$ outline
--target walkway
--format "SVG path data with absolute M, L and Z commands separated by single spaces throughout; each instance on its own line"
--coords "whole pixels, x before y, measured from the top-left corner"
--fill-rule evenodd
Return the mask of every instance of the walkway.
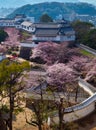
M 75 105 L 71 107 L 66 108 L 64 109 L 64 113 L 65 113 L 63 118 L 64 120 L 64 122 L 69 122 L 76 121 L 77 120 L 85 117 L 91 113 L 95 110 L 96 95 L 95 88 L 94 90 L 91 90 L 90 86 L 91 87 L 92 87 L 92 89 L 94 88 L 87 83 L 83 80 L 81 79 L 79 79 L 79 83 L 80 87 L 84 88 L 84 90 L 90 94 L 90 97 L 88 98 L 84 101 L 79 104 Z M 58 123 L 59 119 L 58 114 L 59 113 L 55 112 L 54 113 L 53 119 L 55 123 Z

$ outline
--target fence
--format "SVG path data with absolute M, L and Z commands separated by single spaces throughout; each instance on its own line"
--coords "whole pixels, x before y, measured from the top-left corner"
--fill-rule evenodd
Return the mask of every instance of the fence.
M 79 104 L 75 105 L 71 107 L 66 108 L 64 111 L 65 112 L 64 116 L 64 120 L 65 122 L 69 122 L 77 120 L 82 118 L 88 115 L 94 111 L 95 109 L 96 94 L 96 93 L 92 92 L 92 91 L 89 86 L 93 87 L 91 85 L 84 81 L 85 80 L 80 79 L 79 82 L 80 87 L 83 87 L 87 93 L 88 92 L 91 96 L 89 98 Z M 58 115 L 59 114 L 55 114 L 55 116 L 53 120 L 54 120 L 57 124 L 59 120 Z

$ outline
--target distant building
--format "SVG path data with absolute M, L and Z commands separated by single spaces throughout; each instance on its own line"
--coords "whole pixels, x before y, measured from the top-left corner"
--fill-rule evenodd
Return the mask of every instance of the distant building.
M 33 47 L 37 46 L 38 42 L 46 42 L 50 41 L 59 43 L 67 41 L 68 42 L 75 41 L 75 32 L 68 22 L 63 19 L 62 19 L 57 22 L 56 21 L 51 23 L 35 23 L 29 20 L 31 18 L 24 16 L 26 15 L 21 14 L 17 14 L 14 18 L 15 19 L 0 19 L 0 27 L 14 27 L 18 29 L 22 29 L 29 32 L 30 33 L 32 33 L 32 38 L 30 43 L 30 41 L 26 41 L 22 43 L 21 44 L 22 51 L 23 50 L 25 50 L 24 54 L 25 52 L 27 53 L 25 48 L 27 48 L 28 52 L 28 56 L 29 54 L 29 48 L 33 48 Z M 21 53 L 21 55 L 23 55 L 23 51 Z
M 21 27 L 24 31 L 25 30 L 29 32 L 33 32 L 33 28 L 32 27 L 33 23 L 29 21 L 25 21 L 21 23 Z
M 13 19 L 7 18 L 1 18 L 0 21 L 0 27 L 15 27 L 21 29 L 23 29 L 27 31 L 32 32 L 30 26 L 31 28 L 32 22 L 33 24 L 32 19 L 34 22 L 34 18 L 32 17 L 27 17 L 23 14 L 17 14 Z M 24 26 L 23 27 L 23 25 L 24 25 Z
M 88 22 L 90 18 L 90 15 L 86 15 L 85 13 L 85 15 L 81 15 L 77 14 L 75 20 L 78 20 Z
M 26 20 L 26 16 L 23 14 L 16 14 L 16 16 L 14 18 L 15 22 L 19 21 L 23 20 L 22 21 Z
M 57 17 L 56 15 L 56 21 L 59 20 L 61 20 L 63 18 L 68 21 L 74 21 L 76 16 L 76 14 L 77 13 L 73 12 L 71 13 L 67 14 L 69 13 L 62 15 L 63 14 L 59 14 Z
M 32 34 L 32 40 L 24 41 L 20 43 L 21 47 L 20 53 L 20 57 L 27 59 L 29 59 L 31 51 L 32 48 L 36 47 L 39 42 L 44 42 L 48 41 L 46 42 L 50 41 L 60 43 L 67 41 L 69 42 L 73 41 L 71 42 L 75 41 L 75 32 L 68 22 L 64 21 L 55 22 L 51 23 L 33 23 L 33 24 L 27 21 L 28 22 L 24 21 L 21 25 L 21 28 L 29 32 L 29 29 Z
M 33 23 L 33 22 L 28 20 L 28 16 L 27 18 L 24 14 L 18 14 L 13 18 L 15 19 L 0 19 L 0 27 L 15 27 L 19 29 L 22 29 L 29 32 L 33 34 L 32 37 L 32 41 L 36 43 L 40 42 L 44 42 L 49 41 L 56 42 L 75 41 L 75 32 L 68 22 L 64 20 L 64 19 L 57 22 L 49 23 Z
M 85 22 L 89 22 L 96 26 L 96 16 L 92 16 L 88 15 L 84 14 L 86 15 L 81 15 L 77 14 L 75 18 L 75 20 L 79 20 Z
M 34 24 L 34 31 L 32 39 L 33 41 L 38 43 L 39 42 L 44 42 L 48 41 L 57 42 L 74 41 L 75 41 L 75 32 L 71 26 L 70 25 L 70 24 L 64 21 L 57 23 L 40 23 Z
M 15 25 L 15 20 L 11 19 L 9 19 L 1 18 L 0 21 L 0 27 L 14 27 Z
M 29 21 L 33 23 L 35 22 L 35 18 L 33 17 L 29 17 L 28 15 L 27 20 L 28 21 Z

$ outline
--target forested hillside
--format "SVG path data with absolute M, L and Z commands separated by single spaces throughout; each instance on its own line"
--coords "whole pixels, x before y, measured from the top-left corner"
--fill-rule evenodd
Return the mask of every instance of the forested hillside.
M 44 2 L 46 3 L 42 3 L 31 5 L 29 4 L 16 9 L 14 12 L 7 16 L 7 17 L 11 17 L 11 18 L 15 16 L 17 14 L 25 14 L 27 16 L 35 17 L 36 20 L 38 20 L 42 14 L 46 13 L 54 19 L 57 16 L 61 14 L 61 15 L 68 14 L 76 13 L 77 14 L 85 14 L 93 16 L 96 15 L 96 9 L 93 5 L 85 3 L 67 3 L 51 2 L 52 3 Z

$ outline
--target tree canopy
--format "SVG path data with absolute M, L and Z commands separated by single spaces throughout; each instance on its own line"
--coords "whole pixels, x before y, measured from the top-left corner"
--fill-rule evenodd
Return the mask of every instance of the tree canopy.
M 31 60 L 37 62 L 37 63 L 41 63 L 54 64 L 55 62 L 62 63 L 66 63 L 70 60 L 73 55 L 79 55 L 78 53 L 78 49 L 76 48 L 70 48 L 66 47 L 68 46 L 68 44 L 66 41 L 63 45 L 63 42 L 62 44 L 58 44 L 51 42 L 46 42 L 44 43 L 39 43 L 37 47 L 36 47 L 32 50 L 32 54 L 30 58 Z
M 61 87 L 65 85 L 66 84 L 76 81 L 78 76 L 78 72 L 77 74 L 76 71 L 75 71 L 71 68 L 67 66 L 69 65 L 65 65 L 62 63 L 58 63 L 60 64 L 55 64 L 51 66 L 48 67 L 47 74 L 47 81 L 50 85 L 57 86 L 61 86 Z
M 4 41 L 5 41 L 5 40 L 8 36 L 8 34 L 2 29 L 0 29 L 0 43 Z
M 53 22 L 53 19 L 47 14 L 43 14 L 40 18 L 40 22 L 46 22 L 44 23 Z
M 84 44 L 92 48 L 96 49 L 96 29 L 93 29 L 88 32 L 87 33 L 85 36 L 84 40 L 83 41 Z
M 76 21 L 72 23 L 72 25 L 76 32 L 76 37 L 78 42 L 83 42 L 84 38 L 87 33 L 88 32 L 89 32 L 91 27 L 93 27 L 93 25 L 91 23 L 79 21 Z
M 94 49 L 96 49 L 96 36 L 95 38 L 96 34 L 96 29 L 94 29 L 94 27 L 92 23 L 77 21 L 75 22 L 73 22 L 72 25 L 74 28 L 76 32 L 76 37 L 77 43 L 81 43 L 90 47 Z M 92 28 L 93 26 L 93 30 Z
M 21 63 L 13 62 L 9 60 L 5 60 L 1 62 L 0 65 L 0 95 L 2 98 L 5 97 L 7 98 L 7 101 L 9 99 L 8 103 L 9 101 L 9 111 L 7 112 L 8 116 L 9 114 L 8 119 L 4 120 L 6 121 L 5 125 L 6 123 L 6 127 L 9 127 L 9 130 L 12 130 L 12 119 L 15 105 L 14 105 L 16 101 L 15 102 L 16 98 L 16 94 L 25 88 L 25 84 L 23 83 L 22 79 L 24 75 L 24 73 L 23 72 L 30 67 L 29 64 L 30 63 L 25 62 Z M 0 110 L 1 112 L 2 110 L 2 108 L 4 104 L 2 104 L 2 106 Z M 5 95 L 3 93 L 4 91 Z

